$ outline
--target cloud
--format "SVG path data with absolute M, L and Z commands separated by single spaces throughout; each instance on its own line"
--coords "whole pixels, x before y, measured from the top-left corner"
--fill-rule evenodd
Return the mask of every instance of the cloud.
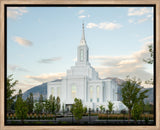
M 18 82 L 14 87 L 14 88 L 16 91 L 15 90 L 14 95 L 18 93 L 19 89 L 23 90 L 22 91 L 22 93 L 23 93 L 29 89 L 40 84 L 40 83 L 36 81 L 31 81 L 33 82 L 26 80 L 21 80 L 23 81 L 18 81 Z
M 137 23 L 141 23 L 144 22 L 148 20 L 148 18 L 141 18 L 143 19 L 139 19 L 137 22 Z
M 85 12 L 85 10 L 80 10 L 78 13 L 79 15 Z
M 134 23 L 134 20 L 133 19 L 129 19 L 128 22 L 130 23 Z
M 19 37 L 15 36 L 17 37 L 14 37 L 14 41 L 18 43 L 20 45 L 25 46 L 29 47 L 27 46 L 32 46 L 34 44 L 32 42 L 23 38 Z
M 132 77 L 136 76 L 136 77 L 141 79 L 143 82 L 152 78 L 154 78 L 153 77 L 152 73 L 149 72 L 146 67 L 146 63 L 142 60 L 148 57 L 150 57 L 150 53 L 148 51 L 148 46 L 145 41 L 144 45 L 141 50 L 140 50 L 129 55 L 115 56 L 91 56 L 90 59 L 95 60 L 98 65 L 93 67 L 99 72 L 99 76 L 102 78 L 111 77 L 118 77 L 124 79 L 125 79 L 127 75 L 131 76 Z M 146 42 L 149 44 L 154 44 L 151 42 Z M 151 68 L 150 71 L 152 70 Z
M 27 7 L 7 7 L 7 17 L 9 18 L 16 19 L 23 15 L 23 14 L 28 12 L 29 11 L 25 8 Z
M 153 9 L 151 8 L 129 8 L 128 11 L 128 16 L 143 16 L 143 18 L 142 18 L 137 17 L 139 18 L 135 17 L 134 21 L 133 19 L 129 19 L 128 22 L 130 23 L 139 24 L 149 20 L 153 20 Z
M 80 10 L 78 13 L 79 16 L 77 17 L 81 19 L 85 18 L 89 18 L 90 16 L 91 15 L 87 14 L 84 15 L 85 10 Z
M 7 66 L 9 70 L 14 71 L 19 71 L 28 72 L 30 71 L 22 67 L 15 65 L 8 64 Z
M 37 62 L 42 63 L 50 63 L 56 61 L 58 61 L 62 59 L 61 57 L 52 57 L 54 58 L 42 59 L 39 61 Z
M 35 76 L 27 75 L 26 78 L 31 79 L 37 81 L 41 83 L 55 80 L 56 79 L 60 79 L 66 75 L 67 74 L 62 72 L 60 73 L 52 73 L 46 74 L 42 74 L 38 76 Z
M 93 23 L 88 23 L 87 26 L 87 28 L 93 28 L 99 26 L 97 24 Z
M 82 15 L 78 17 L 81 19 L 87 17 L 84 15 Z
M 104 22 L 97 24 L 93 23 L 89 23 L 87 24 L 87 28 L 95 28 L 96 27 L 100 29 L 109 30 L 113 30 L 121 28 L 123 26 L 121 24 L 112 22 Z
M 153 41 L 153 36 L 148 36 L 142 39 L 139 40 L 142 42 L 149 41 Z
M 154 11 L 152 9 L 146 8 L 129 8 L 128 11 L 128 16 L 141 16 L 145 14 L 151 13 Z

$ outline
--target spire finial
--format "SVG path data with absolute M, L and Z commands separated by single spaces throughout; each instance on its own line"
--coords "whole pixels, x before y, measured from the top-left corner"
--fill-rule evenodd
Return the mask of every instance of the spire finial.
M 83 20 L 82 27 L 82 36 L 81 40 L 85 40 L 84 27 L 84 22 Z

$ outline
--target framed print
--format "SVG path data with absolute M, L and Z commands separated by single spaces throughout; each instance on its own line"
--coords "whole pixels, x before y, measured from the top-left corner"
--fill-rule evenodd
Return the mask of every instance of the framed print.
M 148 0 L 131 1 L 121 0 L 117 1 L 107 0 L 103 0 L 75 1 L 77 0 L 67 1 L 62 0 L 38 1 L 34 0 L 28 1 L 14 1 L 1 0 L 1 45 L 1 80 L 0 99 L 1 105 L 0 109 L 1 115 L 0 121 L 2 130 L 13 129 L 98 129 L 160 129 L 160 118 L 159 109 L 160 105 L 159 98 L 159 85 L 160 81 L 158 64 L 160 59 L 159 48 L 160 42 L 159 37 L 160 25 L 160 0 L 146 1 Z

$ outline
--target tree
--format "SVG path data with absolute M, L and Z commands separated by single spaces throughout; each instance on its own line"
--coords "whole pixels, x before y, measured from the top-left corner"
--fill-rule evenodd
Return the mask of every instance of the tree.
M 81 99 L 74 98 L 76 99 L 74 99 L 73 110 L 73 114 L 75 118 L 77 121 L 78 123 L 80 119 L 81 119 L 83 115 L 83 105 Z
M 33 112 L 34 103 L 33 98 L 33 93 L 30 93 L 29 97 L 27 97 L 26 101 L 28 108 L 28 112 L 31 113 Z
M 83 110 L 84 114 L 88 113 L 87 112 L 87 107 L 84 107 Z
M 15 103 L 15 108 L 16 116 L 21 119 L 22 124 L 23 123 L 25 118 L 27 117 L 28 109 L 26 102 L 22 99 L 22 92 L 20 88 L 19 93 L 17 96 L 16 105 Z
M 123 87 L 121 89 L 122 101 L 125 106 L 126 104 L 126 106 L 128 109 L 129 116 L 128 117 L 129 121 L 131 117 L 131 112 L 133 107 L 134 107 L 135 104 L 139 104 L 139 102 L 145 100 L 143 99 L 149 97 L 145 95 L 148 91 L 149 90 L 144 90 L 143 92 L 141 91 L 142 87 L 140 87 L 141 83 L 141 81 L 139 80 L 134 79 L 136 78 L 130 79 L 132 78 L 127 77 L 126 81 L 125 81 L 119 86 Z
M 50 107 L 50 103 L 48 99 L 45 100 L 44 109 L 46 113 L 50 113 L 51 111 Z
M 148 46 L 148 50 L 150 54 L 150 57 L 145 59 L 143 59 L 143 61 L 149 64 L 153 64 L 154 60 L 153 58 L 154 58 L 153 45 L 152 44 Z
M 55 96 L 52 97 L 52 95 L 50 100 L 51 106 L 51 111 L 54 115 L 56 112 L 56 103 Z
M 62 108 L 63 114 L 64 116 L 65 111 L 65 107 L 63 102 Z
M 54 114 L 55 114 L 55 120 L 56 120 L 56 115 L 59 112 L 60 109 L 60 99 L 59 96 L 56 98 L 56 100 L 53 100 L 55 103 L 54 104 L 55 105 L 55 111 L 54 111 Z M 55 98 L 54 99 L 55 99 Z
M 43 101 L 43 95 L 41 94 L 39 98 L 39 103 L 38 101 L 35 105 L 35 109 L 36 113 L 42 113 L 43 111 L 44 106 Z
M 148 102 L 144 104 L 143 107 L 143 111 L 149 113 L 153 113 L 154 112 L 154 108 L 153 104 L 151 104 Z
M 101 112 L 103 112 L 105 109 L 106 108 L 102 105 L 99 106 Z
M 44 112 L 43 111 L 44 105 L 43 100 L 43 96 L 44 95 L 40 94 L 39 102 L 40 108 L 40 113 Z
M 140 117 L 140 116 L 143 112 L 143 106 L 144 104 L 142 100 L 140 100 L 140 101 L 135 103 L 131 112 L 132 114 L 132 116 L 135 121 L 136 123 L 137 121 Z
M 153 45 L 151 43 L 148 47 L 148 50 L 150 54 L 150 57 L 145 59 L 142 60 L 148 64 L 153 64 L 154 62 L 154 56 Z M 153 79 L 152 79 L 145 81 L 145 84 L 148 84 L 153 85 Z
M 15 80 L 14 82 L 12 76 L 14 75 L 9 75 L 7 78 L 7 92 L 6 96 L 7 104 L 6 103 L 7 109 L 7 111 L 8 113 L 11 109 L 11 105 L 13 104 L 15 97 L 14 95 L 13 97 L 13 93 L 15 92 L 15 89 L 13 88 L 17 83 L 19 81 Z
M 114 107 L 112 106 L 115 104 L 110 101 L 108 101 L 108 107 L 110 114 L 112 112 Z
M 56 99 L 56 113 L 59 112 L 61 105 L 60 104 L 60 100 L 59 95 Z

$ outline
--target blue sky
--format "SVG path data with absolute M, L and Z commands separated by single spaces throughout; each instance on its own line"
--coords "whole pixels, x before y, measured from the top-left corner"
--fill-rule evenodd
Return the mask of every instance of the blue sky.
M 82 28 L 82 23 L 84 20 L 85 28 L 85 35 L 89 51 L 91 65 L 99 72 L 100 78 L 111 77 L 116 77 L 124 79 L 127 75 L 134 76 L 144 81 L 153 77 L 153 69 L 152 65 L 148 65 L 143 62 L 143 58 L 149 57 L 147 45 L 153 44 L 153 7 L 8 7 L 7 10 L 7 74 L 14 74 L 14 78 L 18 80 L 19 82 L 16 87 L 17 90 L 21 88 L 23 92 L 36 85 L 59 78 L 64 76 L 67 69 L 74 65 L 77 54 L 77 48 L 80 43 Z M 144 84 L 145 88 L 150 86 Z

